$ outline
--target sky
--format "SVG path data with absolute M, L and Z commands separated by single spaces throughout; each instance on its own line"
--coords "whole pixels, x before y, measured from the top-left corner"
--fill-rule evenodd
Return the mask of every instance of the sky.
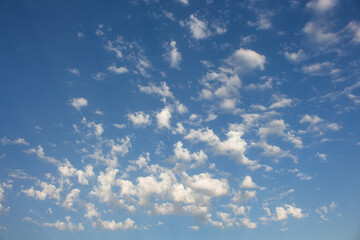
M 360 127 L 360 2 L 356 0 L 245 0 L 211 0 L 49 1 L 1 0 L 0 6 L 0 239 L 90 239 L 228 239 L 357 240 L 360 236 Z

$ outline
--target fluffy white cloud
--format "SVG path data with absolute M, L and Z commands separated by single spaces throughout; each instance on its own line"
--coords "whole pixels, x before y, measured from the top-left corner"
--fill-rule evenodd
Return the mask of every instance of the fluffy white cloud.
M 157 86 L 152 83 L 151 83 L 147 86 L 138 85 L 140 92 L 143 92 L 149 94 L 156 94 L 161 96 L 164 98 L 168 98 L 166 97 L 172 98 L 174 97 L 172 93 L 166 83 L 167 82 L 162 82 L 161 81 L 160 86 Z
M 208 158 L 206 154 L 201 150 L 198 152 L 193 153 L 191 154 L 189 150 L 185 148 L 183 148 L 183 143 L 180 141 L 179 141 L 175 144 L 174 145 L 174 156 L 176 160 L 184 161 L 185 162 L 189 162 L 193 160 L 196 162 L 192 164 L 191 163 L 190 168 L 195 168 L 205 163 Z
M 252 180 L 251 176 L 246 176 L 242 182 L 240 186 L 242 188 L 259 188 Z
M 82 110 L 80 109 L 88 105 L 88 101 L 84 98 L 80 97 L 81 98 L 74 98 L 70 100 L 70 104 L 76 109 L 79 111 Z
M 95 80 L 99 81 L 103 81 L 105 79 L 106 75 L 106 73 L 98 72 L 96 74 L 92 74 L 91 77 Z
M 169 62 L 170 63 L 170 67 L 173 68 L 180 69 L 180 67 L 179 66 L 182 59 L 182 55 L 181 54 L 178 50 L 176 46 L 176 43 L 173 39 L 170 43 L 165 46 L 165 48 L 167 52 L 164 54 L 165 60 Z
M 201 173 L 201 174 L 190 177 L 187 176 L 186 183 L 195 190 L 207 195 L 211 196 L 218 197 L 222 196 L 228 193 L 229 187 L 228 183 L 226 179 L 213 179 L 209 173 Z
M 280 120 L 276 119 L 268 123 L 267 126 L 259 128 L 258 133 L 260 135 L 261 139 L 265 139 L 269 136 L 271 135 L 275 135 L 282 136 L 286 127 L 286 126 L 285 122 L 281 119 Z
M 350 30 L 354 35 L 352 39 L 352 42 L 356 44 L 360 43 L 360 23 L 358 22 L 353 21 L 351 22 L 347 25 L 346 29 Z
M 43 223 L 43 226 L 50 227 L 54 227 L 58 229 L 58 230 L 65 231 L 65 230 L 72 231 L 83 231 L 84 229 L 82 223 L 78 223 L 77 225 L 73 224 L 70 220 L 70 216 L 68 216 L 64 218 L 66 218 L 66 222 L 61 222 L 63 221 L 58 220 L 54 223 Z
M 191 14 L 187 22 L 186 21 L 187 26 L 188 26 L 193 38 L 197 39 L 197 40 L 206 38 L 210 36 L 211 34 L 211 32 L 209 28 L 208 29 L 208 24 L 205 20 L 203 21 L 198 19 L 195 15 Z
M 317 63 L 309 65 L 304 66 L 303 65 L 302 70 L 304 73 L 316 76 L 318 76 L 330 74 L 333 65 L 332 63 L 327 61 L 328 62 Z
M 323 24 L 323 23 L 315 21 L 310 21 L 304 26 L 303 31 L 309 38 L 312 41 L 319 44 L 322 47 L 334 44 L 339 42 L 339 38 L 338 34 L 333 32 L 329 31 L 328 26 Z
M 70 68 L 72 69 L 68 69 L 68 72 L 77 76 L 80 76 L 80 71 L 76 68 Z
M 125 67 L 117 67 L 114 65 L 112 65 L 108 67 L 108 70 L 117 74 L 121 74 L 129 72 L 127 71 L 129 70 Z
M 307 215 L 302 213 L 302 209 L 294 207 L 294 206 L 287 204 L 285 204 L 285 208 L 283 207 L 276 207 L 276 216 L 272 218 L 274 219 L 272 220 L 279 221 L 285 220 L 289 217 L 287 216 L 290 215 L 296 219 L 300 219 L 306 217 Z
M 93 203 L 86 203 L 84 204 L 86 213 L 84 216 L 86 217 L 90 220 L 94 219 L 92 218 L 95 217 L 99 217 L 100 215 L 98 211 L 97 210 L 97 209 Z
M 256 22 L 248 21 L 247 24 L 248 26 L 255 27 L 259 30 L 268 30 L 272 28 L 271 17 L 275 14 L 271 11 L 262 11 L 264 12 L 260 12 L 257 14 L 257 18 Z
M 325 154 L 318 153 L 315 155 L 324 161 L 327 161 L 327 155 Z
M 122 229 L 120 230 L 136 229 L 137 227 L 134 221 L 129 218 L 128 218 L 123 222 L 115 222 L 115 220 L 110 221 L 104 220 L 99 219 L 96 223 L 95 226 L 96 226 L 103 229 L 109 230 L 113 230 Z
M 183 143 L 180 141 L 179 141 L 175 144 L 174 145 L 174 151 L 173 149 L 176 159 L 181 160 L 187 161 L 191 161 L 192 157 L 188 149 L 184 148 L 183 147 Z
M 135 127 L 144 127 L 151 124 L 151 119 L 149 114 L 146 114 L 142 111 L 138 111 L 140 112 L 130 113 L 126 115 L 127 117 L 132 123 Z
M 95 122 L 91 121 L 87 121 L 85 117 L 84 116 L 81 122 L 81 123 L 85 125 L 90 129 L 92 129 L 94 135 L 99 136 L 101 136 L 104 131 L 103 126 L 102 128 L 102 124 L 96 124 Z
M 198 231 L 199 229 L 199 227 L 195 225 L 193 226 L 189 226 L 189 228 L 195 231 Z
M 328 11 L 335 7 L 337 3 L 337 0 L 310 0 L 306 5 L 306 7 L 311 9 L 319 13 L 323 13 Z
M 12 144 L 19 145 L 29 145 L 29 143 L 24 140 L 26 139 L 22 138 L 18 138 L 14 140 L 11 140 L 6 137 L 4 137 L 0 139 L 1 146 L 2 145 L 9 145 L 7 144 L 14 145 Z
M 275 220 L 278 221 L 286 220 L 288 218 L 287 215 L 287 211 L 282 207 L 276 207 L 276 216 Z
M 264 65 L 266 61 L 266 57 L 254 51 L 253 50 L 240 48 L 240 49 L 236 50 L 226 61 L 229 65 L 233 67 L 236 71 L 244 72 L 250 71 L 256 69 L 264 70 Z
M 242 218 L 241 221 L 241 225 L 247 228 L 253 229 L 257 227 L 257 224 L 253 222 L 251 222 L 249 218 Z
M 238 126 L 235 126 L 226 134 L 227 138 L 225 141 L 220 141 L 219 137 L 209 128 L 196 130 L 192 129 L 190 131 L 184 138 L 184 139 L 196 142 L 204 142 L 212 148 L 215 154 L 224 155 L 228 155 L 234 158 L 238 163 L 248 165 L 252 165 L 256 163 L 248 159 L 244 154 L 246 150 L 247 142 L 242 138 L 243 132 Z
M 73 210 L 73 204 L 79 200 L 80 189 L 75 188 L 74 190 L 73 188 L 69 194 L 68 193 L 65 200 L 62 205 L 64 207 L 68 210 Z
M 44 150 L 41 145 L 38 145 L 38 147 L 36 149 L 34 148 L 29 149 L 25 151 L 28 154 L 35 154 L 41 159 L 48 161 L 48 162 L 58 166 L 61 165 L 60 161 L 54 158 L 55 157 L 47 156 L 45 155 Z
M 115 123 L 112 125 L 116 128 L 121 129 L 126 128 L 126 125 L 124 124 Z
M 302 61 L 306 59 L 307 59 L 307 55 L 305 53 L 302 49 L 299 49 L 298 52 L 290 52 L 286 51 L 285 50 L 284 55 L 288 61 L 293 62 L 297 63 Z
M 183 4 L 184 5 L 189 5 L 189 0 L 176 0 L 179 2 Z
M 188 112 L 188 110 L 186 106 L 182 104 L 178 101 L 176 103 L 176 109 L 179 114 L 184 114 Z
M 172 116 L 171 114 L 172 110 L 169 106 L 165 106 L 161 111 L 156 114 L 157 124 L 159 128 L 160 129 L 164 128 L 171 129 L 170 122 L 170 120 Z
M 44 200 L 47 198 L 56 199 L 56 200 L 60 200 L 60 192 L 63 190 L 60 188 L 56 188 L 56 186 L 52 184 L 49 184 L 45 182 L 41 182 L 40 185 L 41 189 L 42 188 L 41 192 L 40 190 L 35 190 L 33 186 L 30 188 L 26 190 L 22 190 L 22 192 L 26 194 L 27 196 L 35 198 L 35 199 Z
M 236 99 L 232 99 L 226 98 L 220 103 L 220 108 L 222 108 L 222 109 L 227 111 L 235 109 L 236 105 Z
M 270 109 L 281 108 L 287 107 L 292 105 L 293 104 L 293 100 L 285 97 L 281 97 L 274 95 L 273 98 L 274 102 L 270 105 Z

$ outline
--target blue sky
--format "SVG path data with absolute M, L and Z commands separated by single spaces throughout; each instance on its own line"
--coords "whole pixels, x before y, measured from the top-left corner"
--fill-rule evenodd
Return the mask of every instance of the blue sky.
M 169 0 L 93 1 L 0 1 L 0 109 L 0 239 L 230 239 L 358 239 L 360 222 L 359 128 L 360 86 L 360 2 L 353 0 L 268 1 L 264 0 L 233 1 L 207 0 Z

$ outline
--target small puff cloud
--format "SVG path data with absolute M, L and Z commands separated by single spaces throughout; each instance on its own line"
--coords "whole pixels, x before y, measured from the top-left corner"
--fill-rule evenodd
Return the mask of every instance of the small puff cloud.
M 82 108 L 88 105 L 88 101 L 85 98 L 81 97 L 79 98 L 74 98 L 70 100 L 70 104 L 77 110 L 80 111 L 81 109 Z
M 179 66 L 182 59 L 182 55 L 181 54 L 178 50 L 176 46 L 176 42 L 173 40 L 165 46 L 166 52 L 164 55 L 165 60 L 169 62 L 171 68 L 180 69 L 180 67 Z
M 256 69 L 264 70 L 264 65 L 266 61 L 266 57 L 254 51 L 253 50 L 240 48 L 241 49 L 236 50 L 226 61 L 229 65 L 233 67 L 236 71 L 241 72 L 245 72 L 250 71 Z
M 144 127 L 151 124 L 151 119 L 149 114 L 146 114 L 142 111 L 138 111 L 140 112 L 131 113 L 127 114 L 127 118 L 130 120 L 135 127 Z

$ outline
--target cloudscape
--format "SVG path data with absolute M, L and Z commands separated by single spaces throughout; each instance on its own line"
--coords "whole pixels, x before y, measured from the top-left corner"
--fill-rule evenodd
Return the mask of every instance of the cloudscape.
M 360 3 L 356 0 L 243 0 L 222 0 L 32 1 L 0 1 L 0 227 L 0 239 L 74 240 L 79 239 L 195 239 L 356 240 L 360 238 L 360 126 Z

